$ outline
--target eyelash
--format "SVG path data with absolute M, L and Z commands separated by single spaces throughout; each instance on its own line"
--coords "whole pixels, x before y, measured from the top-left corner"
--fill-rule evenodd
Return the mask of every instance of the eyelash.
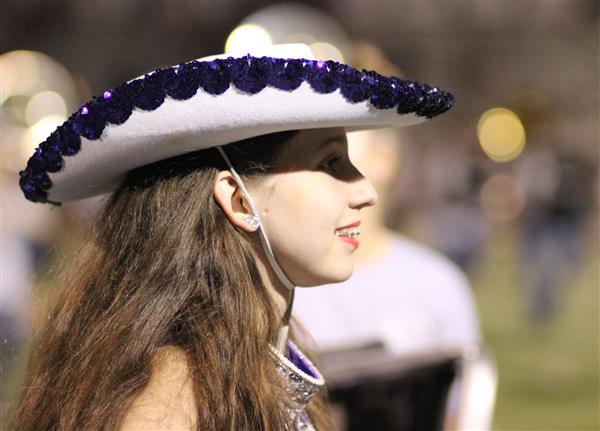
M 329 172 L 331 172 L 335 171 L 335 169 L 334 164 L 335 164 L 343 158 L 339 155 L 335 155 L 328 158 L 320 164 L 321 168 Z

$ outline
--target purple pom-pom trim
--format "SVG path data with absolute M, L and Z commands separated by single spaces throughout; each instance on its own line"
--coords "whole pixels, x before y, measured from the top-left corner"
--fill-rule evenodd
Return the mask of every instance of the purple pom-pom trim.
M 419 116 L 430 118 L 439 115 L 452 107 L 455 98 L 449 93 L 417 82 L 382 76 L 372 71 L 359 71 L 349 66 L 332 61 L 320 61 L 301 59 L 286 59 L 248 56 L 238 58 L 218 59 L 206 62 L 193 61 L 177 66 L 158 70 L 114 89 L 107 90 L 84 105 L 37 147 L 24 170 L 20 172 L 20 186 L 26 198 L 31 201 L 57 203 L 48 200 L 48 191 L 53 185 L 47 173 L 59 172 L 63 166 L 63 157 L 77 155 L 81 146 L 81 137 L 91 140 L 99 140 L 107 124 L 119 125 L 127 121 L 134 109 L 153 111 L 161 106 L 166 97 L 178 100 L 185 100 L 194 96 L 200 88 L 211 95 L 221 95 L 232 85 L 248 94 L 256 94 L 268 86 L 287 91 L 295 91 L 305 80 L 316 93 L 327 94 L 338 90 L 351 104 L 368 100 L 375 109 L 396 109 L 399 114 L 413 113 Z

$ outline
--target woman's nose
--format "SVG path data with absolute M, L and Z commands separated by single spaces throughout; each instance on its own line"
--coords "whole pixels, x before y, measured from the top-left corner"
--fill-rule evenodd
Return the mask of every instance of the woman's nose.
M 359 179 L 352 184 L 352 192 L 349 204 L 351 208 L 356 209 L 360 209 L 364 207 L 372 206 L 376 204 L 378 200 L 378 195 L 375 189 L 370 181 L 361 175 Z

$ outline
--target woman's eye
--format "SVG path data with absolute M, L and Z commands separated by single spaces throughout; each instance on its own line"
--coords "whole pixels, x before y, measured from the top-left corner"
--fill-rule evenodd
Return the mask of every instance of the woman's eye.
M 341 159 L 341 157 L 339 156 L 332 156 L 323 161 L 320 166 L 323 170 L 330 172 L 335 172 L 337 168 L 338 163 Z

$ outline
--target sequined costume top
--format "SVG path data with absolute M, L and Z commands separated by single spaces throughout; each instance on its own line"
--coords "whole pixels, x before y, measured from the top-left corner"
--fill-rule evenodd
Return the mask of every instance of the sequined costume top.
M 315 431 L 315 430 L 306 411 L 306 408 L 312 398 L 324 385 L 324 381 L 323 377 L 316 367 L 300 352 L 296 345 L 288 340 L 288 346 L 287 353 L 285 357 L 277 353 L 272 345 L 271 350 L 275 360 L 278 371 L 285 381 L 290 400 L 285 407 L 288 413 L 292 418 L 295 431 Z

